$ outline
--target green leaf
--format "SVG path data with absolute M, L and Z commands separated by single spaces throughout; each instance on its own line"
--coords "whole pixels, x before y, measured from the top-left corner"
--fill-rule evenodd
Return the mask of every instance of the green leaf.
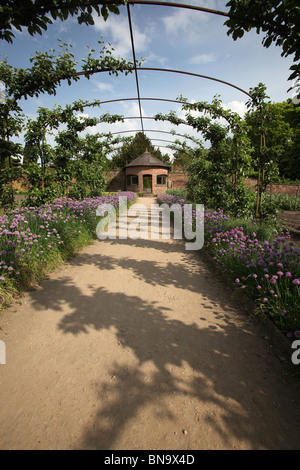
M 119 9 L 116 5 L 112 5 L 108 4 L 107 6 L 110 12 L 118 15 L 120 12 L 119 13 Z
M 108 9 L 107 9 L 106 5 L 103 5 L 101 9 L 101 13 L 102 15 L 104 20 L 106 21 L 109 15 Z
M 263 45 L 267 48 L 271 45 L 272 41 L 272 37 L 268 36 L 270 37 L 265 38 L 263 41 Z

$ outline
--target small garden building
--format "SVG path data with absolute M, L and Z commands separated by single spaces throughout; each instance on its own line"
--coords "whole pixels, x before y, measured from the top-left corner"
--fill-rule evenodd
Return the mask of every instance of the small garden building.
M 141 193 L 164 194 L 169 186 L 169 172 L 170 166 L 157 158 L 147 151 L 132 161 L 125 166 L 126 190 Z

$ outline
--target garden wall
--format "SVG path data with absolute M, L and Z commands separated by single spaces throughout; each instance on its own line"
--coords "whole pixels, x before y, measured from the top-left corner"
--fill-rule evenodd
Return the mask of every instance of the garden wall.
M 277 183 L 272 185 L 272 187 L 268 186 L 267 190 L 273 193 L 290 195 L 294 195 L 295 196 L 300 193 L 300 189 L 299 185 L 295 184 L 277 184 Z M 257 183 L 257 180 L 248 178 L 246 181 L 246 185 L 254 188 Z
M 126 182 L 125 173 L 123 170 L 117 170 L 113 171 L 104 172 L 107 178 L 108 188 L 107 186 L 107 191 L 114 192 L 118 191 L 118 190 L 122 191 L 125 190 L 126 186 Z
M 187 177 L 186 173 L 182 172 L 181 173 L 177 172 L 171 173 L 173 172 L 169 173 L 169 180 L 170 180 L 172 184 L 171 189 L 184 189 L 186 185 Z
M 125 171 L 121 170 L 117 170 L 113 171 L 109 171 L 105 172 L 108 184 L 107 190 L 112 192 L 125 190 L 126 184 Z M 271 189 L 270 187 L 267 189 L 273 193 L 291 195 L 296 195 L 300 196 L 300 185 L 294 184 L 273 184 Z M 186 185 L 187 179 L 187 174 L 183 171 L 175 171 L 170 172 L 168 177 L 172 184 L 172 189 L 184 189 Z M 27 190 L 26 177 L 24 174 L 22 178 L 13 182 L 13 188 L 18 191 Z M 246 181 L 246 185 L 254 188 L 257 182 L 255 179 L 248 178 Z

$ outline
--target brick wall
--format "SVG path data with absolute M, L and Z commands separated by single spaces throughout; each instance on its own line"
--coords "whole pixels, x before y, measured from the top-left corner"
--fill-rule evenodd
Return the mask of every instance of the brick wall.
M 180 173 L 179 172 L 177 173 L 169 173 L 169 180 L 170 180 L 172 184 L 170 189 L 184 189 L 186 186 L 187 176 L 184 172 Z
M 267 187 L 267 190 L 273 192 L 271 193 L 283 194 L 292 195 L 296 195 L 300 193 L 300 190 L 299 185 L 295 184 L 277 184 L 277 183 L 272 185 L 272 187 Z M 246 181 L 246 185 L 254 188 L 257 183 L 256 179 L 252 179 L 248 178 Z
M 168 175 L 170 189 L 182 189 L 186 187 L 187 175 L 182 171 L 172 172 L 168 173 L 167 169 L 160 168 L 134 167 L 123 170 L 109 171 L 104 173 L 106 174 L 108 185 L 107 190 L 112 192 L 125 190 L 126 188 L 126 174 L 140 175 L 139 182 L 139 186 L 127 187 L 127 189 L 136 192 L 142 192 L 142 176 L 145 174 L 152 174 L 152 190 L 153 194 L 163 194 L 168 188 L 168 184 L 161 186 L 156 185 L 156 176 L 162 174 Z M 300 187 L 296 184 L 273 184 L 271 189 L 273 193 L 292 195 L 300 195 Z M 24 190 L 28 189 L 26 184 L 26 176 L 25 175 L 19 180 L 12 183 L 15 190 Z M 254 188 L 257 180 L 248 178 L 246 181 L 246 185 Z
M 123 170 L 115 170 L 117 171 L 113 171 L 105 172 L 107 178 L 107 182 L 108 186 L 107 187 L 107 191 L 114 192 L 118 191 L 122 191 L 126 189 L 126 184 L 125 171 Z
M 137 192 L 143 192 L 143 175 L 152 175 L 152 194 L 164 194 L 167 189 L 167 185 L 157 185 L 157 175 L 168 175 L 168 170 L 164 168 L 158 168 L 139 166 L 141 167 L 129 167 L 125 169 L 126 176 L 131 175 L 137 175 L 139 178 L 139 185 L 126 186 L 127 190 Z

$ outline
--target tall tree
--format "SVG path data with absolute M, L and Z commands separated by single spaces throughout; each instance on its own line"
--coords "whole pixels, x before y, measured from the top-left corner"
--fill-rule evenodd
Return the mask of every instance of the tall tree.
M 142 132 L 138 132 L 135 136 L 130 143 L 126 143 L 118 150 L 112 158 L 112 168 L 116 168 L 120 169 L 133 160 L 138 157 L 147 150 L 154 156 L 166 163 L 170 163 L 169 156 L 168 154 L 162 154 L 160 150 L 155 148 L 152 144 L 150 139 Z
M 176 167 L 181 167 L 186 169 L 191 162 L 195 159 L 202 155 L 204 151 L 203 146 L 199 141 L 199 147 L 193 148 L 188 145 L 186 141 L 181 141 L 177 139 L 173 144 L 169 146 L 174 152 L 174 159 L 172 164 L 173 168 Z
M 278 166 L 280 177 L 288 178 L 293 180 L 300 179 L 300 153 L 299 149 L 300 141 L 300 108 L 294 105 L 291 99 L 278 103 L 267 102 L 265 105 L 265 116 L 264 125 L 268 146 L 274 160 Z M 252 145 L 254 149 L 254 158 L 257 162 L 260 149 L 260 138 L 259 113 L 256 109 L 255 111 L 250 111 L 245 115 L 245 119 L 248 129 L 248 134 L 251 140 Z

